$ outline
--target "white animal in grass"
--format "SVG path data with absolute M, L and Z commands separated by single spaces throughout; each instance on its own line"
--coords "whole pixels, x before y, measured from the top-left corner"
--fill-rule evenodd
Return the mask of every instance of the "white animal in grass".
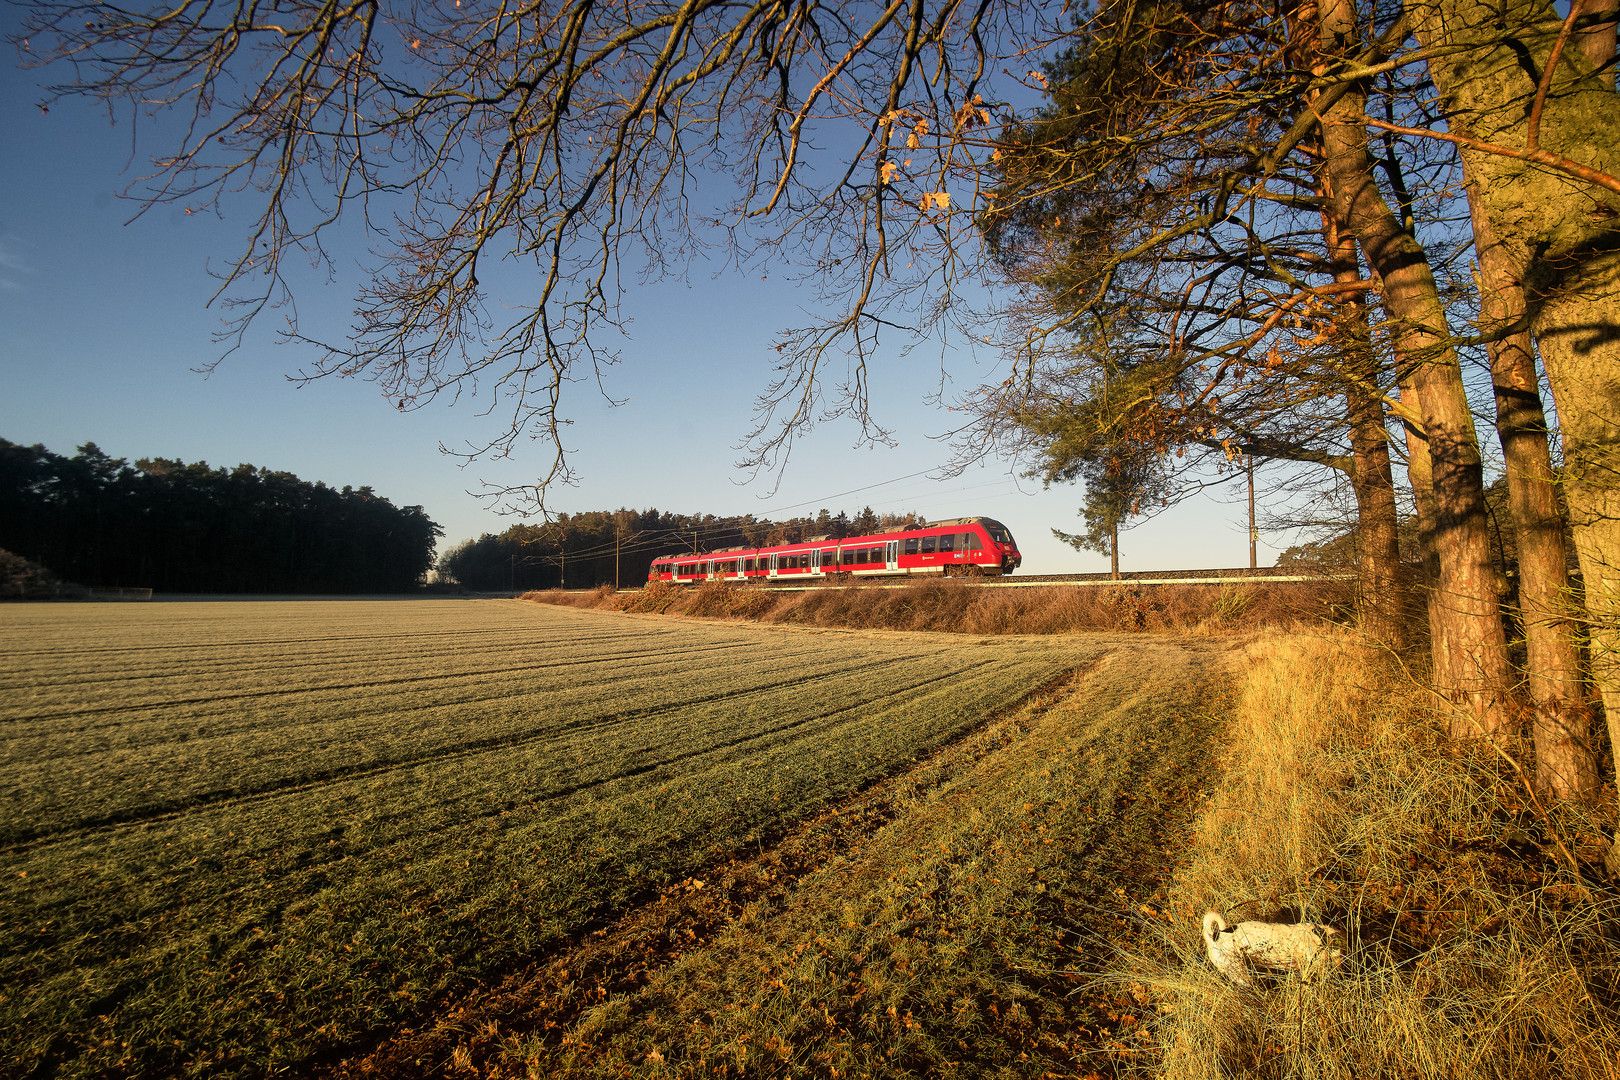
M 1226 977 L 1239 986 L 1251 985 L 1246 968 L 1253 966 L 1283 971 L 1296 971 L 1307 981 L 1342 960 L 1342 951 L 1331 946 L 1332 937 L 1341 933 L 1336 928 L 1316 923 L 1284 924 L 1246 921 L 1229 928 L 1221 913 L 1210 911 L 1203 916 L 1202 926 L 1209 959 Z

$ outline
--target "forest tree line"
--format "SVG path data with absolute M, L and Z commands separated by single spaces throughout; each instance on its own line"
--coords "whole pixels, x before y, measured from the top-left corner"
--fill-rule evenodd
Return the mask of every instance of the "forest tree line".
M 416 588 L 432 565 L 439 528 L 420 506 L 397 507 L 368 487 L 337 489 L 284 472 L 243 464 L 231 469 L 159 458 L 128 461 L 111 457 L 89 442 L 70 457 L 0 439 L 0 547 L 44 567 L 66 582 L 95 587 L 141 587 L 167 592 L 230 593 L 394 593 Z
M 919 523 L 922 517 L 907 513 L 876 513 L 866 506 L 854 515 L 822 509 L 817 514 L 775 521 L 746 514 L 740 517 L 676 514 L 655 509 L 603 511 L 560 514 L 547 524 L 521 524 L 457 544 L 444 553 L 438 564 L 439 575 L 476 591 L 586 588 L 601 585 L 638 586 L 646 580 L 652 560 L 660 555 L 716 551 L 731 547 L 761 547 L 798 542 L 822 535 L 836 539 L 864 535 L 895 526 Z

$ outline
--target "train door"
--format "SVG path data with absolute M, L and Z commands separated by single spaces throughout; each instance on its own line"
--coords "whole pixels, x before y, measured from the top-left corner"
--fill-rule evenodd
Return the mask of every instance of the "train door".
M 769 579 L 774 580 L 778 577 L 778 560 L 779 556 L 776 552 L 769 555 L 768 574 Z
M 822 566 L 821 561 L 822 553 L 820 549 L 813 549 L 810 553 L 810 574 L 818 576 L 822 574 Z
M 885 558 L 886 568 L 890 571 L 898 570 L 899 546 L 899 540 L 891 540 L 886 543 L 885 550 Z

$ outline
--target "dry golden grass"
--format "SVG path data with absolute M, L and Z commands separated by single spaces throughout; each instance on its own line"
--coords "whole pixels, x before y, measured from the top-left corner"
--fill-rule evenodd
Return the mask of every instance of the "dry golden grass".
M 1375 653 L 1347 636 L 1266 635 L 1251 643 L 1243 660 L 1241 697 L 1226 745 L 1223 779 L 1194 831 L 1190 862 L 1176 874 L 1153 946 L 1128 959 L 1120 976 L 1150 1000 L 1151 1072 L 1191 1080 L 1229 1076 L 1329 1078 L 1620 1077 L 1620 896 L 1597 879 L 1599 827 L 1612 824 L 1577 806 L 1543 819 L 1500 758 L 1456 752 L 1438 736 L 1444 722 L 1424 711 L 1422 694 Z M 1207 961 L 1195 919 L 1210 907 L 1237 919 L 1328 922 L 1347 932 L 1346 958 L 1338 973 L 1313 985 L 1282 977 L 1243 991 L 1227 983 Z M 1579 860 L 1571 865 L 1553 841 L 1555 831 Z
M 590 591 L 529 592 L 523 599 L 555 605 L 825 627 L 930 631 L 978 634 L 1057 634 L 1098 631 L 1223 631 L 1258 628 L 1293 628 L 1319 624 L 1343 610 L 1349 595 L 1341 583 L 1240 583 L 1210 585 L 981 588 L 967 583 L 932 580 L 897 588 L 857 586 L 793 592 L 755 584 L 708 583 L 696 587 L 654 583 L 641 590 L 617 592 L 607 585 Z

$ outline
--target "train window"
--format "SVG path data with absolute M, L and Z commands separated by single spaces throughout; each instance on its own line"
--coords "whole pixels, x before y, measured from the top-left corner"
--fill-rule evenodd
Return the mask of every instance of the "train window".
M 976 534 L 969 532 L 961 534 L 960 541 L 960 550 L 967 551 L 978 551 L 983 549 Z
M 836 565 L 837 552 L 833 549 L 827 549 L 822 551 L 821 556 L 821 564 L 824 569 Z
M 936 549 L 937 538 L 931 536 L 921 538 L 920 552 L 925 554 L 930 553 L 934 553 Z
M 882 548 L 874 548 L 868 550 L 868 562 L 874 563 L 883 562 Z
M 943 553 L 955 551 L 955 534 L 946 534 L 939 537 L 939 551 Z
M 918 538 L 912 537 L 904 540 L 904 553 L 908 555 L 914 555 L 918 553 Z

